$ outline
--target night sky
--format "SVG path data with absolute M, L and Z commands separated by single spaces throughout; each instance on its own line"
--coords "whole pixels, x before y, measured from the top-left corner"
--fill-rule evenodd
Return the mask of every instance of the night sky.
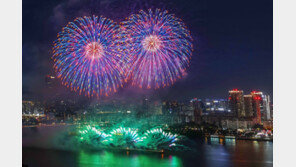
M 52 68 L 51 51 L 52 46 L 57 34 L 69 21 L 73 21 L 77 17 L 95 15 L 102 15 L 118 22 L 141 9 L 158 8 L 167 10 L 183 20 L 191 32 L 194 39 L 194 50 L 187 76 L 180 80 L 170 87 L 158 90 L 142 90 L 126 85 L 114 97 L 124 97 L 149 96 L 164 99 L 189 99 L 193 97 L 204 98 L 226 98 L 229 90 L 234 88 L 243 89 L 247 94 L 252 90 L 260 90 L 272 96 L 273 90 L 273 10 L 272 0 L 251 0 L 245 1 L 229 0 L 225 1 L 217 0 L 131 0 L 63 0 L 65 1 L 55 0 L 44 1 L 36 0 L 23 0 L 22 40 L 23 82 L 23 98 L 47 98 L 54 92 L 58 92 L 63 95 L 71 93 L 69 89 L 59 86 L 49 91 L 46 86 L 45 81 L 45 76 L 49 74 L 54 75 L 54 72 Z M 73 97 L 78 95 L 72 93 Z

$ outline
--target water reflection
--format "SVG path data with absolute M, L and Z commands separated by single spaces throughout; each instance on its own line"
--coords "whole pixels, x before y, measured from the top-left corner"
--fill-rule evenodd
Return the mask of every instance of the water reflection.
M 163 154 L 147 154 L 125 153 L 126 154 L 121 153 L 105 151 L 99 152 L 94 152 L 80 151 L 79 154 L 77 162 L 79 167 L 103 166 L 107 166 L 126 167 L 126 166 L 133 167 L 143 166 L 152 167 L 160 166 L 171 167 L 178 167 L 182 166 L 182 162 L 180 158 L 178 156 L 172 155 L 166 156 Z
M 207 136 L 204 141 L 205 141 L 206 144 L 217 145 L 230 145 L 235 146 L 236 144 L 236 139 L 230 138 L 214 138 L 216 137 L 212 138 L 212 137 L 208 140 Z
M 230 145 L 235 146 L 236 144 L 236 140 L 234 139 L 225 139 L 225 143 L 226 145 Z
M 31 167 L 58 167 L 62 166 L 81 167 L 117 166 L 121 167 L 143 167 L 177 167 L 181 166 L 188 167 L 230 167 L 234 166 L 255 167 L 273 167 L 273 142 L 259 142 L 236 140 L 226 140 L 222 142 L 218 139 L 213 141 L 209 138 L 207 143 L 195 141 L 199 143 L 195 146 L 196 152 L 184 152 L 176 154 L 162 153 L 152 153 L 129 151 L 112 151 L 108 150 L 104 151 L 65 151 L 48 149 L 28 148 L 23 148 L 23 163 Z

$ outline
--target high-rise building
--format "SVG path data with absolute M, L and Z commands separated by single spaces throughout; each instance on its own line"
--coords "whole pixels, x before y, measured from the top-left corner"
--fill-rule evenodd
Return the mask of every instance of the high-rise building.
M 47 86 L 47 88 L 51 89 L 52 88 L 55 86 L 56 86 L 56 78 L 54 76 L 50 75 L 46 75 L 45 78 L 45 82 Z
M 204 106 L 206 114 L 224 114 L 228 112 L 228 101 L 225 99 L 205 99 L 205 103 L 204 103 L 205 105 Z
M 254 113 L 255 121 L 257 124 L 261 124 L 262 123 L 261 112 L 263 110 L 262 99 L 262 94 L 263 96 L 262 92 L 252 91 L 251 93 L 252 97 L 252 101 Z
M 190 102 L 191 107 L 192 105 L 193 110 L 194 122 L 197 123 L 201 123 L 202 121 L 202 116 L 204 108 L 204 106 L 203 102 L 199 99 L 195 98 L 194 100 L 193 98 Z
M 142 117 L 146 116 L 150 114 L 149 111 L 149 99 L 145 97 L 144 99 L 143 97 L 142 104 L 143 105 L 141 105 L 139 110 L 138 111 L 137 116 Z
M 254 117 L 253 101 L 252 95 L 244 95 L 244 103 L 245 115 L 247 118 L 251 118 Z
M 148 112 L 149 106 L 149 102 L 147 98 L 144 98 L 142 102 L 142 107 L 144 108 L 142 108 L 144 112 Z
M 259 107 L 260 109 L 261 119 L 265 121 L 267 121 L 271 119 L 271 107 L 270 96 L 261 92 L 255 91 L 254 91 L 250 93 L 254 96 L 255 96 L 255 95 L 261 98 L 257 98 L 260 99 L 260 107 Z
M 273 109 L 273 104 L 271 104 L 270 107 L 270 114 L 272 120 L 273 118 L 273 112 L 274 114 Z
M 242 90 L 234 89 L 229 91 L 229 107 L 231 111 L 234 115 L 234 116 L 238 118 L 245 117 L 244 103 L 243 92 Z
M 263 95 L 262 99 L 263 103 L 263 110 L 264 116 L 264 120 L 270 120 L 271 118 L 271 113 L 270 104 L 271 106 L 270 100 L 270 96 L 268 95 Z
M 185 104 L 183 103 L 181 104 L 180 113 L 178 116 L 181 120 L 181 122 L 185 122 L 187 123 L 197 121 L 195 120 L 196 116 L 198 117 L 199 112 L 194 112 L 196 111 L 192 100 L 191 99 L 190 103 L 185 103 Z M 193 99 L 196 100 L 198 99 Z M 199 116 L 200 118 L 200 115 Z

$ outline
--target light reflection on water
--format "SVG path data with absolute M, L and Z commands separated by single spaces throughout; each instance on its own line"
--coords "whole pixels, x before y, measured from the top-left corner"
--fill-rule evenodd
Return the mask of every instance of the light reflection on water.
M 154 155 L 150 154 L 146 155 L 146 154 L 121 154 L 106 151 L 100 152 L 90 152 L 82 151 L 80 152 L 79 153 L 78 160 L 77 162 L 79 167 L 101 166 L 106 166 L 127 167 L 125 166 L 134 167 L 139 167 L 139 166 L 143 167 L 147 166 L 148 167 L 156 167 L 160 166 L 173 167 L 178 167 L 182 166 L 181 160 L 178 156 L 171 155 L 167 157 L 163 157 L 163 155 L 159 154 Z
M 30 167 L 57 167 L 61 166 L 82 167 L 98 167 L 102 166 L 111 167 L 158 167 L 178 167 L 182 166 L 187 167 L 231 167 L 235 166 L 254 167 L 273 167 L 273 142 L 257 142 L 249 141 L 229 140 L 222 142 L 219 140 L 213 140 L 212 142 L 209 138 L 207 143 L 200 143 L 195 146 L 196 152 L 184 152 L 176 154 L 162 153 L 150 153 L 130 151 L 112 151 L 108 150 L 104 151 L 76 151 L 78 152 L 35 148 L 23 148 L 23 164 L 27 164 Z
M 206 144 L 217 145 L 231 145 L 235 146 L 236 144 L 236 139 L 226 138 L 228 139 L 218 138 L 210 138 L 210 140 L 207 139 L 207 136 L 204 141 L 205 141 Z

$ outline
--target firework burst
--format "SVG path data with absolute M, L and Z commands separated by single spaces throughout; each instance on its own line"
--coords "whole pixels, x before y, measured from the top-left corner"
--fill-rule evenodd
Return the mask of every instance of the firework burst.
M 106 134 L 101 130 L 97 128 L 93 127 L 92 127 L 88 125 L 83 129 L 79 131 L 80 137 L 81 142 L 85 144 L 87 144 L 93 146 L 99 146 L 103 144 L 107 141 L 107 138 L 111 135 Z
M 131 78 L 132 85 L 136 85 L 142 88 L 158 88 L 168 86 L 174 83 L 178 79 L 183 77 L 186 73 L 185 71 L 189 64 L 193 49 L 192 38 L 189 31 L 181 19 L 177 18 L 172 14 L 168 14 L 168 12 L 157 9 L 153 12 L 150 8 L 148 12 L 140 11 L 139 14 L 133 14 L 125 21 L 121 23 L 121 28 L 120 37 L 123 44 L 123 49 L 128 58 L 126 78 Z
M 178 139 L 178 136 L 173 134 L 164 132 L 161 128 L 156 128 L 158 129 L 147 130 L 144 134 L 142 138 L 143 143 L 142 144 L 146 147 L 150 149 L 166 149 L 170 147 L 174 146 L 177 144 L 175 143 Z
M 58 34 L 57 39 L 54 43 L 53 51 L 54 69 L 56 70 L 58 78 L 62 79 L 62 84 L 65 85 L 73 90 L 90 97 L 91 96 L 107 96 L 117 91 L 118 87 L 122 87 L 123 75 L 122 77 L 123 72 L 119 66 L 123 59 L 117 46 L 116 41 L 118 33 L 118 26 L 111 20 L 101 17 L 94 16 L 92 17 L 80 17 L 71 22 Z
M 160 128 L 155 128 L 148 130 L 139 132 L 138 129 L 126 127 L 113 128 L 109 130 L 103 130 L 99 127 L 94 127 L 89 125 L 80 129 L 79 129 L 77 138 L 81 146 L 92 149 L 95 148 L 100 149 L 105 148 L 132 149 L 155 150 L 181 150 L 186 147 L 182 146 L 179 140 L 182 140 L 182 137 L 175 134 L 168 133 L 164 131 Z M 103 131 L 109 131 L 107 132 Z
M 121 146 L 131 147 L 135 147 L 136 144 L 140 141 L 141 141 L 141 137 L 139 137 L 137 130 L 136 130 L 129 128 L 124 128 L 120 127 L 120 128 L 115 129 L 110 133 L 111 135 L 110 142 L 114 144 L 112 145 L 119 147 L 117 146 L 123 147 Z

